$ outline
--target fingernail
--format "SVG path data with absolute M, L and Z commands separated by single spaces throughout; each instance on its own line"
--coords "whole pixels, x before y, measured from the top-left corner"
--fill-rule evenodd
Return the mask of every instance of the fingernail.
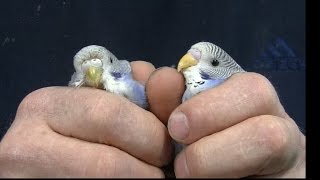
M 185 151 L 184 151 L 180 153 L 177 158 L 175 162 L 175 166 L 174 164 L 175 169 L 174 169 L 176 177 L 181 178 L 190 177 L 190 174 L 188 166 L 186 160 Z
M 189 133 L 189 129 L 187 117 L 182 112 L 178 112 L 172 114 L 169 119 L 168 128 L 170 134 L 174 139 L 179 140 L 183 140 L 188 137 Z

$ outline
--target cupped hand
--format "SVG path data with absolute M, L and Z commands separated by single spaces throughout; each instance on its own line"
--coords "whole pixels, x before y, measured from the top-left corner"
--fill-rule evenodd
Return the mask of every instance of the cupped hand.
M 0 148 L 0 177 L 165 177 L 160 167 L 166 164 L 170 161 L 172 148 L 171 139 L 165 126 L 151 113 L 141 108 L 122 97 L 97 89 L 90 88 L 48 87 L 33 92 L 26 96 L 20 104 L 12 125 L 1 141 Z M 147 62 L 137 61 L 132 63 L 133 77 L 144 85 L 155 67 Z
M 223 177 L 228 178 L 253 177 L 305 177 L 305 137 L 300 131 L 294 120 L 290 118 L 281 104 L 274 88 L 268 79 L 258 73 L 239 73 L 234 75 L 221 85 L 201 93 L 181 104 L 181 98 L 185 89 L 183 76 L 173 68 L 165 67 L 156 71 L 151 75 L 147 84 L 147 89 L 150 106 L 150 110 L 166 125 L 172 138 L 188 146 L 176 156 L 174 165 L 176 177 Z

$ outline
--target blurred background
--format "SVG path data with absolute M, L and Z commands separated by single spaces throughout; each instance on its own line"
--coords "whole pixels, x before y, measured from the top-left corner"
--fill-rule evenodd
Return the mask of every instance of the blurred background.
M 263 74 L 273 83 L 287 112 L 297 123 L 303 132 L 305 132 L 305 118 L 306 114 L 305 105 L 306 94 L 305 89 L 305 4 L 305 0 L 159 0 L 90 0 L 85 1 L 75 0 L 12 0 L 1 2 L 0 9 L 0 139 L 5 133 L 15 116 L 18 105 L 25 96 L 36 89 L 49 86 L 66 86 L 73 72 L 73 57 L 82 47 L 93 44 L 104 46 L 112 52 L 120 59 L 149 61 L 157 67 L 175 65 L 192 44 L 201 41 L 209 41 L 221 47 L 229 54 L 246 70 Z

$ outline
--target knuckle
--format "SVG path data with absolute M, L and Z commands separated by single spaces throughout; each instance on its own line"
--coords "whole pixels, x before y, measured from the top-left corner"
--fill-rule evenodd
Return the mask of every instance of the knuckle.
M 260 74 L 256 73 L 250 73 L 250 74 L 247 80 L 248 80 L 249 87 L 254 90 L 255 96 L 259 97 L 259 102 L 264 108 L 269 107 L 273 107 L 273 106 L 278 104 L 279 101 L 278 98 L 277 94 L 273 86 L 269 80 L 264 76 Z
M 17 110 L 17 114 L 27 112 L 40 112 L 46 110 L 47 105 L 51 98 L 50 97 L 49 93 L 51 88 L 49 87 L 45 88 L 42 88 L 34 91 L 30 93 L 26 96 L 23 99 L 20 103 Z
M 287 150 L 290 146 L 291 143 L 290 140 L 287 128 L 282 119 L 279 118 L 274 116 L 268 115 L 263 115 L 256 119 L 256 127 L 255 125 L 257 134 L 256 133 L 258 143 L 267 153 L 273 156 L 276 155 L 283 155 Z

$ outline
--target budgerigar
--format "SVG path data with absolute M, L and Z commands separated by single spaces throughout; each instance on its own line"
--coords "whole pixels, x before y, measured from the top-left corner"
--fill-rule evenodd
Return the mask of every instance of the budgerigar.
M 181 58 L 178 64 L 177 71 L 183 73 L 185 80 L 186 89 L 184 93 L 182 98 L 182 102 L 187 100 L 201 92 L 214 87 L 222 83 L 229 78 L 233 74 L 241 72 L 245 72 L 234 60 L 233 58 L 222 49 L 216 45 L 209 42 L 200 42 L 191 46 L 187 53 Z M 186 146 L 175 142 L 175 154 L 179 153 L 179 152 Z
M 181 59 L 178 64 L 177 70 L 183 73 L 185 80 L 186 89 L 183 96 L 182 101 L 183 102 L 189 99 L 195 95 L 203 91 L 214 87 L 222 83 L 232 75 L 241 72 L 245 72 L 234 60 L 233 58 L 222 49 L 216 45 L 209 42 L 200 42 L 191 46 L 187 53 Z
M 73 60 L 75 71 L 70 80 L 69 85 L 74 87 L 87 86 L 96 88 L 103 89 L 112 93 L 125 97 L 137 105 L 145 109 L 148 107 L 145 91 L 145 87 L 137 81 L 133 79 L 131 70 L 131 66 L 129 62 L 125 60 L 119 60 L 108 50 L 104 47 L 96 45 L 90 45 L 83 48 L 75 55 Z

